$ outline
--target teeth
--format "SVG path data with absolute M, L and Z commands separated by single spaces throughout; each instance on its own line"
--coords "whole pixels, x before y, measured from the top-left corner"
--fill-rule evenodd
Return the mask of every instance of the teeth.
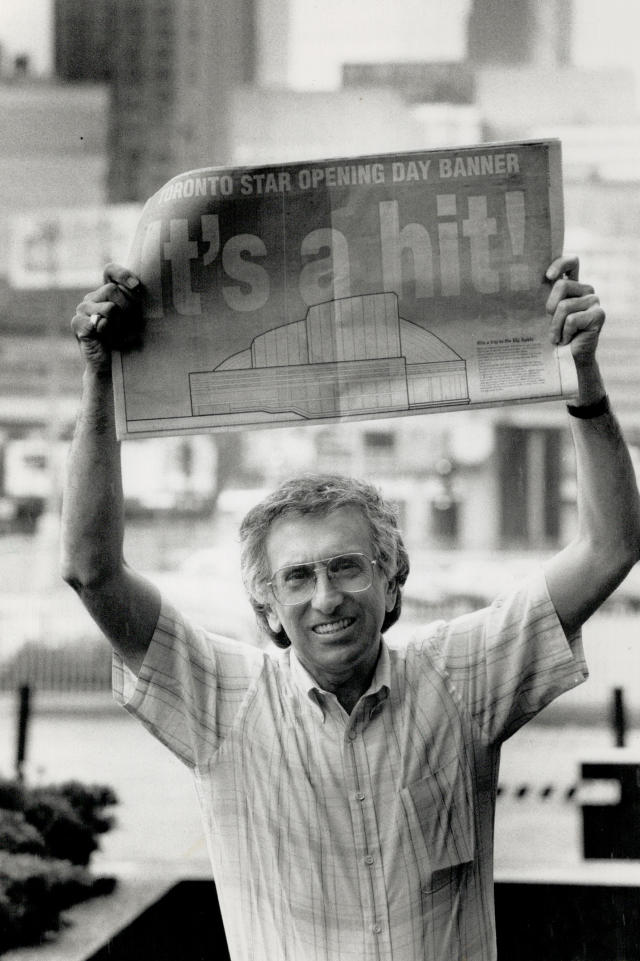
M 314 629 L 315 632 L 323 634 L 329 633 L 341 630 L 347 627 L 352 623 L 351 619 L 344 619 L 326 624 L 317 625 Z

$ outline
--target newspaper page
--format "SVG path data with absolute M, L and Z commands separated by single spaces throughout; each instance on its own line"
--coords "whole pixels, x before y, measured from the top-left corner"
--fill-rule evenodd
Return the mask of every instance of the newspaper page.
M 144 283 L 145 336 L 142 349 L 114 357 L 117 428 L 119 438 L 312 423 L 472 408 L 573 396 L 578 386 L 569 349 L 555 348 L 548 340 L 546 267 L 562 252 L 563 224 L 560 142 L 547 140 L 236 169 L 206 168 L 177 175 L 146 202 L 127 264 Z

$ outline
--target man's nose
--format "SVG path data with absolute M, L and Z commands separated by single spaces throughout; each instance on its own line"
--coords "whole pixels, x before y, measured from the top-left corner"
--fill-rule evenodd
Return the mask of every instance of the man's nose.
M 314 593 L 312 599 L 312 605 L 323 613 L 327 614 L 332 612 L 342 602 L 343 594 L 329 578 L 326 569 L 316 569 L 316 581 Z

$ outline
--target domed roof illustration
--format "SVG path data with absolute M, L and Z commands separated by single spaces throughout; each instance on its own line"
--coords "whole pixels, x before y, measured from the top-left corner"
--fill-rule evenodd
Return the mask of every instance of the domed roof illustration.
M 411 322 L 399 318 L 396 293 L 377 293 L 337 300 L 310 307 L 305 319 L 273 328 L 256 337 L 249 348 L 228 358 L 218 366 L 216 370 L 242 369 L 262 367 L 344 362 L 404 356 L 408 364 L 455 362 L 461 359 L 457 353 L 434 334 Z

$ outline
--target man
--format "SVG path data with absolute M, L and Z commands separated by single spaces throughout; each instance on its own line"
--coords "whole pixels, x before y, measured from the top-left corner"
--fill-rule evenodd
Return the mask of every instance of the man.
M 109 347 L 126 343 L 135 317 L 138 281 L 121 267 L 107 267 L 104 285 L 84 298 L 72 323 L 85 359 L 83 399 L 71 453 L 63 513 L 63 573 L 113 645 L 115 696 L 193 770 L 232 959 L 276 961 L 418 961 L 486 961 L 495 957 L 492 863 L 494 813 L 501 743 L 556 696 L 586 678 L 579 627 L 620 582 L 640 555 L 640 503 L 629 455 L 606 398 L 595 355 L 604 315 L 592 287 L 579 282 L 577 259 L 561 258 L 548 268 L 551 341 L 570 344 L 578 371 L 579 395 L 569 418 L 576 447 L 579 519 L 576 538 L 522 586 L 500 597 L 486 610 L 423 628 L 409 644 L 393 650 L 380 637 L 397 616 L 409 562 L 391 509 L 369 485 L 340 478 L 313 477 L 288 482 L 249 513 L 241 528 L 243 572 L 258 619 L 284 651 L 271 653 L 205 633 L 182 617 L 122 559 L 123 521 L 118 446 L 115 439 Z

